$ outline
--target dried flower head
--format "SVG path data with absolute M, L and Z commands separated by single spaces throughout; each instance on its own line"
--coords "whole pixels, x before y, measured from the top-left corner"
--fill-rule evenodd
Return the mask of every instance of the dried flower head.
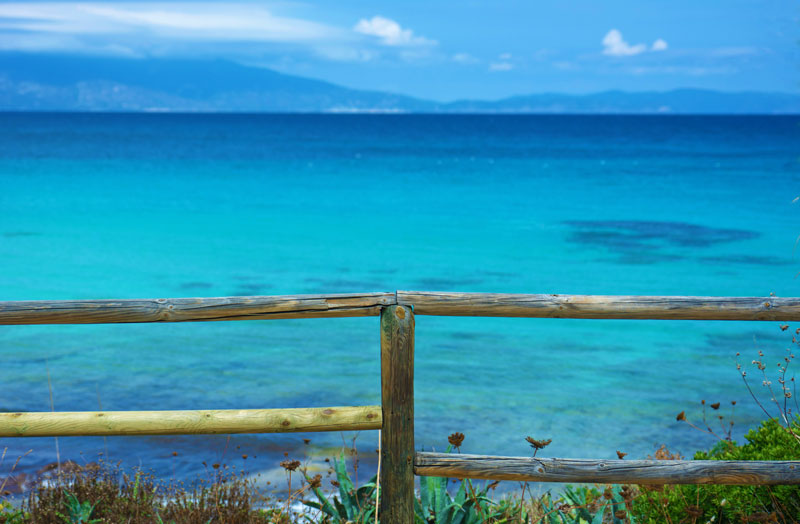
M 681 460 L 683 457 L 678 453 L 670 453 L 665 444 L 662 444 L 655 452 L 653 456 L 648 456 L 648 459 L 663 460 Z
M 627 514 L 625 510 L 619 510 L 615 512 L 614 513 L 614 517 L 621 520 L 625 518 Z
M 621 487 L 620 494 L 621 496 L 626 503 L 626 505 L 632 501 L 635 495 L 633 491 L 630 486 L 626 485 Z
M 314 478 L 308 479 L 309 486 L 312 488 L 317 488 L 321 487 L 322 479 L 322 474 L 318 474 L 313 477 Z
M 702 516 L 704 512 L 702 508 L 696 505 L 688 505 L 686 508 L 687 515 L 692 519 L 696 519 Z
M 617 450 L 616 453 L 619 459 L 624 459 L 624 457 L 628 454 Z
M 285 460 L 280 462 L 280 466 L 284 468 L 285 470 L 290 471 L 295 471 L 300 465 L 301 464 L 299 460 Z
M 536 450 L 542 449 L 548 446 L 552 441 L 552 439 L 540 440 L 536 440 L 529 436 L 528 435 L 525 439 L 531 446 L 533 448 Z
M 720 405 L 720 402 L 715 402 L 717 403 L 710 404 L 710 407 L 715 410 L 719 409 Z
M 679 421 L 686 421 L 685 411 L 682 411 L 677 415 L 676 420 Z
M 455 432 L 448 436 L 448 442 L 455 447 L 459 449 L 463 442 L 465 437 L 463 433 Z

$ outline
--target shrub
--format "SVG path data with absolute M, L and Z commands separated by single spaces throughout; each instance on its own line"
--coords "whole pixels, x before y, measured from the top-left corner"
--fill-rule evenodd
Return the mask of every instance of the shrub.
M 126 522 L 131 524 L 176 523 L 187 524 L 215 522 L 238 524 L 289 522 L 280 510 L 265 511 L 261 509 L 263 499 L 251 482 L 243 476 L 225 472 L 217 472 L 211 481 L 200 481 L 190 486 L 164 482 L 138 470 L 129 475 L 109 466 L 91 464 L 50 474 L 36 485 L 20 509 L 16 509 L 6 505 L 0 507 L 0 523 L 77 524 Z
M 676 486 L 642 487 L 642 495 L 635 500 L 633 512 L 641 523 L 684 522 L 706 522 L 713 519 L 715 523 L 737 522 L 772 522 L 783 523 L 800 522 L 800 486 L 770 486 L 674 485 Z M 800 443 L 791 431 L 774 419 L 769 419 L 745 435 L 747 442 L 741 445 L 725 440 L 719 441 L 709 452 L 696 452 L 694 460 L 797 460 L 800 456 Z M 796 433 L 800 433 L 800 418 L 795 418 L 790 427 Z

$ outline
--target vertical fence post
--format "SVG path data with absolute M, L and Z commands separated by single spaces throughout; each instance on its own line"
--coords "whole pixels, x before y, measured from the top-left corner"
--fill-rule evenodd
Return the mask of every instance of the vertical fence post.
M 408 524 L 414 522 L 414 404 L 413 385 L 414 363 L 414 314 L 409 306 L 392 305 L 381 310 L 381 382 L 383 419 L 381 437 L 382 467 L 381 471 L 380 518 L 382 524 Z

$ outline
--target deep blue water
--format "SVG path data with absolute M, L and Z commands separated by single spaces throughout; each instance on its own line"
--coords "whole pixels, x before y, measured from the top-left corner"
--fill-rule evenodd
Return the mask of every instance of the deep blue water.
M 795 245 L 800 229 L 800 207 L 791 200 L 800 193 L 800 117 L 619 116 L 481 116 L 0 114 L 0 300 L 180 297 L 382 291 L 401 289 L 534 293 L 799 296 Z M 455 318 L 418 316 L 416 358 L 416 437 L 418 447 L 443 449 L 451 432 L 465 432 L 464 452 L 525 456 L 530 451 L 523 437 L 553 438 L 547 456 L 613 458 L 617 449 L 642 458 L 662 442 L 688 455 L 715 442 L 674 421 L 678 411 L 697 421 L 700 401 L 737 401 L 736 434 L 760 421 L 760 413 L 736 374 L 734 356 L 738 350 L 748 363 L 760 349 L 777 362 L 791 339 L 774 323 Z M 48 368 L 57 410 L 109 410 L 285 407 L 378 404 L 380 399 L 378 319 L 369 318 L 145 325 L 13 326 L 0 328 L 0 410 L 49 410 Z M 318 460 L 343 443 L 339 434 L 317 434 L 306 447 L 300 435 L 215 437 L 61 438 L 61 459 L 92 460 L 107 448 L 111 459 L 186 478 L 205 471 L 201 461 L 234 461 L 247 452 L 247 470 L 274 474 L 284 451 Z M 18 466 L 30 472 L 55 459 L 54 439 L 0 439 L 11 458 L 33 449 Z M 377 446 L 377 432 L 363 432 L 356 441 L 367 452 Z

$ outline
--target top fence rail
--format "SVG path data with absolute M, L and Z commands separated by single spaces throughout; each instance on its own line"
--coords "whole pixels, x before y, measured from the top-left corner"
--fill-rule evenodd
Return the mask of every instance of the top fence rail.
M 0 301 L 0 325 L 137 323 L 352 317 L 379 316 L 383 307 L 394 305 L 412 306 L 416 315 L 597 319 L 723 320 L 764 321 L 800 321 L 800 297 L 632 296 L 474 293 L 397 291 L 372 293 L 196 298 L 46 301 Z

